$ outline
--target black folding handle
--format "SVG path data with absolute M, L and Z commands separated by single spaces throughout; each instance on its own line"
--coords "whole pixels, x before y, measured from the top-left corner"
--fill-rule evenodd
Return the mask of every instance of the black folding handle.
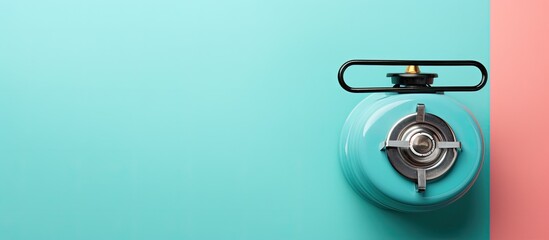
M 418 93 L 423 92 L 434 92 L 457 91 L 477 91 L 483 88 L 487 82 L 488 74 L 484 65 L 479 62 L 471 60 L 349 60 L 340 67 L 338 74 L 338 80 L 341 87 L 347 91 L 355 93 L 380 92 Z M 353 66 L 354 65 L 362 65 L 405 66 L 409 65 L 428 66 L 473 66 L 479 69 L 482 75 L 479 83 L 474 86 L 435 86 L 413 87 L 352 87 L 347 84 L 344 79 L 344 73 L 348 67 Z

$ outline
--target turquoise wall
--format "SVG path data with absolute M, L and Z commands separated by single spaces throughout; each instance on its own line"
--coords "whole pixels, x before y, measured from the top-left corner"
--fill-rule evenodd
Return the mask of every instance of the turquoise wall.
M 181 1 L 159 0 L 39 1 L 20 0 L 0 2 L 0 239 L 368 239 L 489 238 L 489 160 L 485 165 L 479 180 L 468 195 L 448 208 L 430 213 L 398 213 L 373 207 L 353 192 L 341 173 L 337 157 L 340 130 L 349 112 L 366 95 L 346 93 L 337 83 L 336 72 L 345 60 L 356 58 L 403 59 L 473 59 L 489 64 L 489 1 L 410 1 L 400 0 L 378 1 Z M 451 94 L 467 105 L 479 119 L 489 147 L 489 85 L 480 92 Z

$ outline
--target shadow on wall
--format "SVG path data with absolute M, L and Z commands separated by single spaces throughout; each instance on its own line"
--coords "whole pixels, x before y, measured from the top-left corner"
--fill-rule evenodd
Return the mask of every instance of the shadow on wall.
M 489 206 L 484 206 L 482 198 L 486 197 L 486 192 L 490 191 L 487 185 L 475 184 L 471 190 L 462 198 L 448 206 L 438 210 L 430 212 L 415 213 L 399 212 L 391 210 L 378 208 L 370 204 L 366 204 L 368 207 L 364 209 L 365 217 L 371 219 L 367 222 L 375 224 L 377 228 L 386 229 L 387 236 L 396 239 L 402 238 L 402 236 L 408 235 L 411 240 L 421 236 L 421 239 L 486 239 L 489 235 L 489 229 L 481 224 L 486 221 L 482 217 L 489 215 L 484 213 L 484 211 L 489 211 Z M 373 211 L 377 215 L 383 215 L 386 220 L 382 221 L 371 221 Z M 478 235 L 470 236 L 470 232 L 474 232 Z M 486 174 L 481 174 L 480 179 Z M 475 231 L 471 231 L 471 229 L 476 229 Z M 376 210 L 371 209 L 376 208 Z

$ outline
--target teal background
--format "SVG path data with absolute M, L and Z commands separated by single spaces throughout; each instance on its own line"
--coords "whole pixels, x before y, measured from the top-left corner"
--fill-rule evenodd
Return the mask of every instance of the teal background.
M 478 93 L 448 93 L 468 106 L 479 121 L 486 137 L 487 157 L 481 175 L 469 194 L 447 208 L 431 213 L 397 213 L 372 206 L 355 194 L 345 181 L 337 159 L 340 130 L 348 114 L 365 95 L 346 93 L 337 84 L 336 71 L 344 61 L 355 58 L 384 59 L 473 59 L 489 65 L 489 1 L 407 1 L 403 0 L 371 1 L 145 1 L 100 0 L 96 1 L 17 1 L 0 2 L 0 239 L 398 239 L 452 238 L 457 239 L 487 239 L 489 234 L 489 85 Z M 461 83 L 458 71 L 455 84 Z

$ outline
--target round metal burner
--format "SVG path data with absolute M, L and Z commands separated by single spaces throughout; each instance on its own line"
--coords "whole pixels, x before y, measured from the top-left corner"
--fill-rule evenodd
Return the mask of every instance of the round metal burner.
M 389 160 L 394 168 L 402 175 L 410 179 L 417 181 L 418 191 L 424 191 L 426 188 L 426 181 L 435 179 L 445 174 L 453 165 L 457 157 L 457 151 L 461 146 L 460 142 L 456 140 L 455 134 L 451 128 L 444 120 L 433 114 L 425 113 L 425 105 L 418 103 L 416 113 L 405 117 L 396 123 L 389 132 L 388 137 L 385 143 L 385 150 Z

